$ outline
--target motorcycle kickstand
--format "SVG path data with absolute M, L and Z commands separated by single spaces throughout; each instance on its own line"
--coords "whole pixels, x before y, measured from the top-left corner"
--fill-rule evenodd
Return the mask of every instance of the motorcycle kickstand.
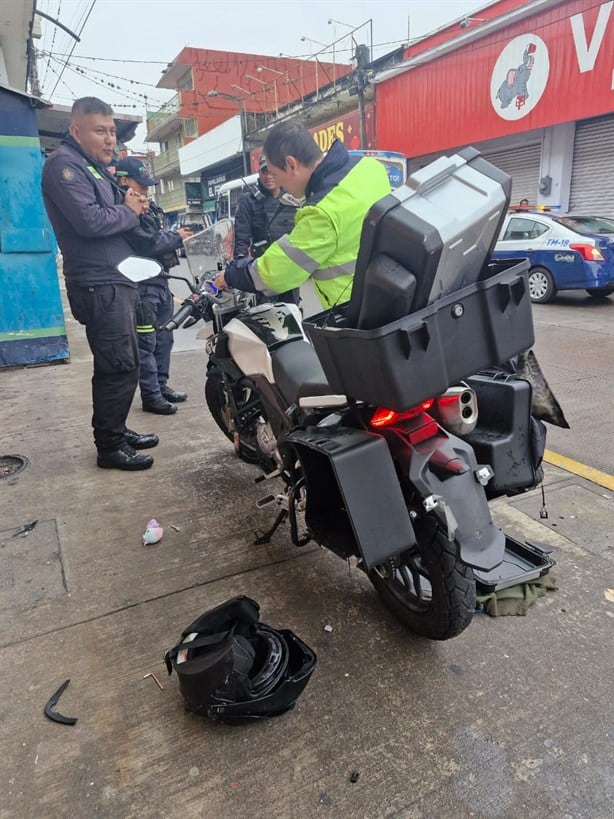
M 255 539 L 254 545 L 261 545 L 270 542 L 272 536 L 288 515 L 288 512 L 285 508 L 280 510 L 273 524 L 270 528 Z

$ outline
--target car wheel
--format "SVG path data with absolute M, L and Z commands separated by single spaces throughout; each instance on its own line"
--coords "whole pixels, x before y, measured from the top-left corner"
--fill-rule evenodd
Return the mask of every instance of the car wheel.
M 610 285 L 608 286 L 592 288 L 587 288 L 587 293 L 592 297 L 601 299 L 605 298 L 614 293 L 614 286 Z
M 544 267 L 537 266 L 530 270 L 528 279 L 530 299 L 534 303 L 545 303 L 551 301 L 556 294 L 557 290 L 551 273 Z

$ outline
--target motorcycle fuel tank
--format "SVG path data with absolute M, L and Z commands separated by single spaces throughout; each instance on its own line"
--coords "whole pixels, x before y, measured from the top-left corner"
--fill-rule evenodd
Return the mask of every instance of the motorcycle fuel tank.
M 300 311 L 296 305 L 283 303 L 261 305 L 251 309 L 239 317 L 232 319 L 224 328 L 228 338 L 228 345 L 231 356 L 239 368 L 247 375 L 259 373 L 264 375 L 270 383 L 275 383 L 270 352 L 281 345 L 296 340 L 306 340 L 302 330 Z

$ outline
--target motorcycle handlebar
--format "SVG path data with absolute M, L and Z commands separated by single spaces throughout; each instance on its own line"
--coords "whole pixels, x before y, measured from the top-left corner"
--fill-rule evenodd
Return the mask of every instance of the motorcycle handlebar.
M 176 329 L 189 317 L 193 315 L 194 307 L 194 301 L 190 300 L 187 300 L 165 325 L 164 324 L 162 329 L 171 331 Z

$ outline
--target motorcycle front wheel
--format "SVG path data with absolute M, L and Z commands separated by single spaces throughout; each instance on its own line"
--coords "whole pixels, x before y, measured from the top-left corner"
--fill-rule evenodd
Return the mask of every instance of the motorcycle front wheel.
M 222 376 L 217 372 L 208 373 L 205 383 L 205 399 L 210 412 L 214 420 L 220 429 L 228 439 L 234 442 L 234 432 L 231 425 L 232 413 Z M 239 450 L 237 454 L 244 462 L 252 464 L 260 464 L 262 456 L 257 446 L 255 429 L 239 431 Z M 242 387 L 238 394 L 234 396 L 239 410 L 252 399 L 251 390 Z
M 460 561 L 457 555 L 457 544 L 448 540 L 444 532 L 436 525 L 425 527 L 425 531 L 416 530 L 418 544 L 387 565 L 371 569 L 368 573 L 369 578 L 384 603 L 393 613 L 401 623 L 415 633 L 432 640 L 446 640 L 458 635 L 470 624 L 475 608 L 475 582 L 472 570 Z

